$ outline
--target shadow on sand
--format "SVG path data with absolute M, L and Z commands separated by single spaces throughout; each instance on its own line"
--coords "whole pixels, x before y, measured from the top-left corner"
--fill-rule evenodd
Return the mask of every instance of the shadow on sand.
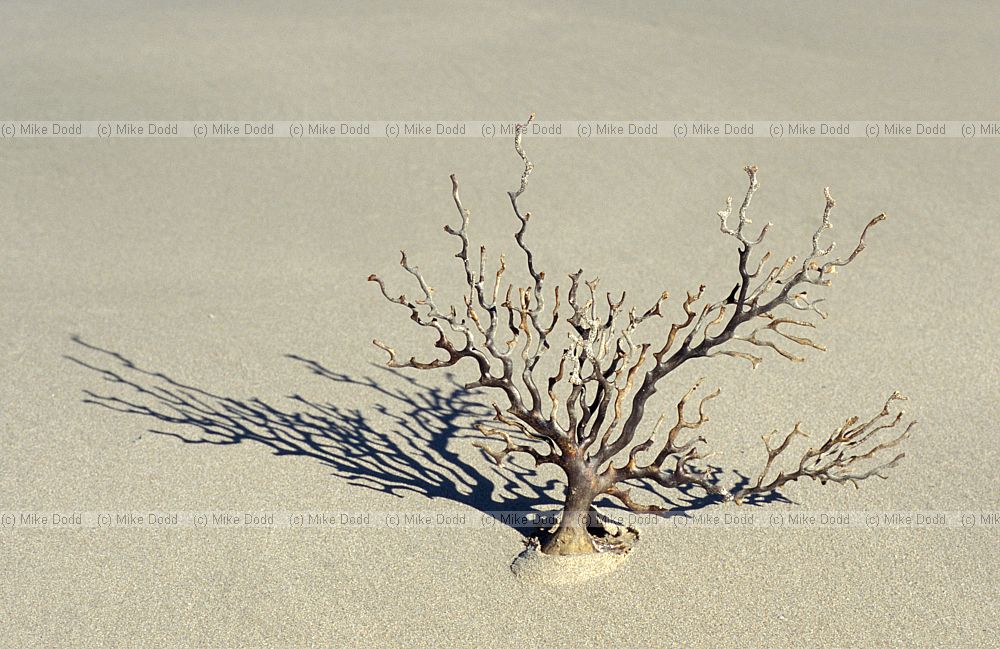
M 180 382 L 162 373 L 141 368 L 121 354 L 72 337 L 79 353 L 65 358 L 97 375 L 116 394 L 103 394 L 96 389 L 83 389 L 85 403 L 155 421 L 150 431 L 189 444 L 228 445 L 253 442 L 267 446 L 276 455 L 306 457 L 329 467 L 333 474 L 353 485 L 402 497 L 408 494 L 451 501 L 484 512 L 517 512 L 525 514 L 556 509 L 562 500 L 562 481 L 554 477 L 542 479 L 524 457 L 511 456 L 498 468 L 484 452 L 467 453 L 473 441 L 498 442 L 482 437 L 473 424 L 493 417 L 487 394 L 466 392 L 452 374 L 444 387 L 424 385 L 408 374 L 382 367 L 376 368 L 388 375 L 382 384 L 371 377 L 356 378 L 333 371 L 318 362 L 295 354 L 286 356 L 320 378 L 335 384 L 333 392 L 351 403 L 368 403 L 367 410 L 311 400 L 297 393 L 287 397 L 288 404 L 280 407 L 256 398 L 235 398 Z M 718 498 L 701 496 L 699 489 L 655 494 L 676 511 L 687 511 L 718 502 Z M 537 527 L 501 520 L 527 537 L 538 533 Z M 713 482 L 722 479 L 721 469 L 710 467 Z M 456 452 L 463 447 L 472 463 Z M 598 505 L 615 506 L 609 498 Z M 391 423 L 374 426 L 373 419 Z M 737 474 L 744 484 L 747 477 Z

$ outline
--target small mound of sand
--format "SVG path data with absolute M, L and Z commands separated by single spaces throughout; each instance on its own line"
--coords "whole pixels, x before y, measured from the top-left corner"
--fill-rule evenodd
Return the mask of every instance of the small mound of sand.
M 512 572 L 521 580 L 529 584 L 559 585 L 583 582 L 612 572 L 626 560 L 628 551 L 605 551 L 584 555 L 557 556 L 544 554 L 536 545 L 531 545 L 516 557 L 511 566 Z

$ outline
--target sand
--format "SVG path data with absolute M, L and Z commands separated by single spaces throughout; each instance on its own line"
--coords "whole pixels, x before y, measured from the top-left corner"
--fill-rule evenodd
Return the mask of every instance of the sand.
M 514 224 L 504 192 L 515 187 L 519 166 L 508 140 L 3 140 L 0 158 L 0 511 L 464 512 L 477 517 L 489 503 L 553 503 L 557 476 L 496 469 L 472 444 L 467 419 L 489 401 L 463 398 L 443 374 L 387 373 L 373 336 L 416 354 L 432 342 L 363 280 L 374 271 L 402 291 L 396 250 L 404 246 L 445 295 L 459 278 L 441 225 L 454 219 L 448 174 L 459 173 L 476 240 L 511 251 Z M 472 10 L 457 4 L 303 6 L 291 12 L 262 4 L 158 9 L 101 3 L 30 3 L 0 9 L 0 119 L 518 119 L 532 110 L 545 119 L 997 119 L 998 11 L 980 4 L 762 6 L 750 13 L 726 13 L 721 5 L 593 7 L 525 2 Z M 395 647 L 486 646 L 885 647 L 993 646 L 999 595 L 997 529 L 644 529 L 641 544 L 612 573 L 556 588 L 516 577 L 509 565 L 524 548 L 521 531 L 500 523 L 480 528 L 0 529 L 0 639 L 8 647 L 240 646 Z M 725 292 L 735 272 L 735 252 L 713 217 L 727 194 L 741 195 L 748 161 L 761 167 L 756 222 L 775 221 L 774 244 L 783 255 L 803 251 L 821 210 L 824 185 L 839 199 L 833 234 L 845 248 L 868 219 L 883 210 L 891 215 L 832 289 L 818 337 L 830 350 L 796 366 L 771 357 L 757 371 L 730 359 L 687 370 L 663 394 L 663 409 L 699 375 L 722 390 L 705 436 L 725 466 L 752 474 L 763 460 L 758 435 L 803 420 L 813 430 L 832 430 L 847 415 L 872 411 L 896 388 L 911 398 L 906 410 L 921 422 L 892 478 L 853 488 L 789 485 L 777 510 L 997 511 L 1000 507 L 997 360 L 996 174 L 1000 153 L 995 140 L 540 139 L 526 143 L 536 167 L 527 195 L 540 263 L 556 278 L 583 266 L 613 290 L 629 287 L 643 304 L 667 288 L 676 296 L 702 282 Z

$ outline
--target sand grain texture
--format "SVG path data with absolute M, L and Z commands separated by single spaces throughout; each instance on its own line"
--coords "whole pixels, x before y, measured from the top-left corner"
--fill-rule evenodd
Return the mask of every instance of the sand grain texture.
M 477 239 L 514 254 L 507 191 L 514 188 L 520 168 L 507 140 L 14 140 L 0 141 L 0 510 L 465 511 L 476 517 L 483 499 L 546 498 L 556 475 L 527 481 L 497 470 L 472 445 L 465 425 L 486 400 L 465 404 L 444 375 L 386 373 L 374 336 L 414 354 L 432 342 L 363 280 L 376 271 L 396 288 L 407 286 L 395 252 L 404 246 L 445 295 L 460 279 L 441 225 L 454 219 L 448 174 L 458 173 Z M 471 9 L 459 4 L 300 6 L 291 14 L 259 2 L 205 9 L 195 4 L 156 9 L 103 3 L 7 3 L 0 11 L 0 119 L 513 119 L 535 110 L 541 119 L 996 119 L 999 12 L 986 4 L 761 5 L 752 13 L 726 15 L 721 4 L 675 6 L 631 2 L 617 10 L 531 3 Z M 664 525 L 643 529 L 642 547 L 606 576 L 554 590 L 517 579 L 509 565 L 523 548 L 521 533 L 501 525 L 480 529 L 0 530 L 0 645 L 12 647 L 438 647 L 445 646 L 926 647 L 993 646 L 1000 593 L 996 530 L 681 530 Z M 752 473 L 762 462 L 759 434 L 803 420 L 811 430 L 829 431 L 849 414 L 875 411 L 894 388 L 910 397 L 908 412 L 921 421 L 893 478 L 859 490 L 794 484 L 783 492 L 801 509 L 999 510 L 997 324 L 996 140 L 528 140 L 536 170 L 523 201 L 536 215 L 531 232 L 540 264 L 555 278 L 584 266 L 612 292 L 628 287 L 639 304 L 705 284 L 723 291 L 733 283 L 735 253 L 714 216 L 728 194 L 742 195 L 748 161 L 761 167 L 755 222 L 773 221 L 776 255 L 802 251 L 820 215 L 824 185 L 839 199 L 832 235 L 846 248 L 868 218 L 887 211 L 863 256 L 838 278 L 817 336 L 830 350 L 796 366 L 771 357 L 754 373 L 736 360 L 686 369 L 657 405 L 665 409 L 700 374 L 722 391 L 705 434 L 725 465 Z M 412 463 L 379 468 L 347 453 L 377 447 L 381 439 L 405 451 Z M 86 402 L 89 393 L 138 400 L 149 410 L 129 414 Z M 277 453 L 285 437 L 325 434 L 316 453 Z M 202 410 L 170 402 L 180 393 L 196 396 Z

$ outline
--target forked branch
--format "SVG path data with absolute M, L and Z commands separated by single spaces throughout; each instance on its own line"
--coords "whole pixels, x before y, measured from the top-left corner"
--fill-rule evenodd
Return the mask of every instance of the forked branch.
M 776 430 L 762 437 L 767 453 L 767 460 L 755 484 L 743 488 L 732 494 L 737 503 L 751 495 L 772 492 L 788 482 L 809 477 L 820 482 L 852 483 L 856 488 L 859 481 L 872 477 L 886 478 L 886 471 L 895 466 L 906 454 L 889 452 L 908 438 L 917 421 L 910 421 L 902 429 L 898 426 L 903 419 L 904 411 L 900 410 L 892 417 L 891 405 L 906 398 L 895 391 L 888 399 L 880 412 L 862 423 L 857 416 L 849 418 L 821 444 L 804 451 L 796 467 L 788 471 L 774 470 L 776 461 L 787 453 L 796 437 L 809 437 L 798 422 L 779 444 L 771 446 Z
M 719 394 L 717 390 L 694 400 L 700 381 L 677 402 L 675 424 L 661 435 L 664 417 L 650 430 L 645 428 L 645 408 L 662 380 L 685 363 L 698 358 L 726 356 L 744 360 L 756 368 L 769 353 L 800 363 L 806 349 L 825 350 L 812 336 L 810 314 L 827 317 L 813 291 L 830 285 L 836 270 L 853 262 L 865 248 L 868 230 L 886 218 L 883 213 L 870 220 L 848 256 L 833 258 L 834 244 L 821 242 L 836 204 L 827 187 L 823 208 L 807 254 L 773 263 L 771 251 L 756 255 L 773 226 L 770 222 L 751 232 L 750 207 L 760 186 L 756 165 L 745 166 L 749 185 L 735 215 L 732 197 L 718 213 L 720 231 L 738 244 L 735 283 L 723 299 L 703 301 L 711 292 L 704 284 L 687 293 L 676 321 L 661 325 L 662 343 L 636 342 L 638 327 L 664 317 L 668 291 L 642 312 L 625 306 L 627 296 L 599 292 L 599 278 L 585 279 L 582 269 L 570 274 L 563 302 L 558 285 L 549 290 L 545 272 L 538 268 L 528 233 L 533 214 L 519 205 L 533 169 L 522 142 L 533 118 L 515 127 L 514 148 L 522 164 L 518 188 L 507 193 L 517 225 L 513 238 L 525 262 L 527 285 L 504 282 L 509 260 L 502 254 L 491 265 L 485 245 L 479 247 L 477 260 L 469 235 L 471 212 L 463 203 L 457 178 L 451 175 L 451 193 L 460 221 L 443 229 L 460 244 L 457 253 L 466 284 L 459 306 L 439 307 L 434 289 L 403 251 L 400 264 L 416 283 L 419 297 L 392 296 L 379 276 L 370 275 L 387 301 L 404 306 L 416 325 L 433 330 L 444 357 L 402 360 L 394 348 L 376 339 L 375 344 L 389 355 L 389 366 L 424 370 L 451 367 L 468 358 L 479 371 L 466 389 L 489 388 L 504 393 L 507 404 L 495 404 L 496 419 L 503 427 L 479 424 L 479 430 L 494 441 L 476 444 L 498 464 L 510 454 L 526 454 L 537 464 L 557 464 L 567 476 L 567 510 L 587 512 L 595 497 L 606 493 L 637 513 L 663 511 L 659 506 L 638 503 L 623 483 L 636 480 L 671 488 L 695 486 L 710 494 L 738 500 L 775 490 L 797 478 L 853 483 L 884 474 L 904 456 L 886 457 L 886 452 L 902 443 L 912 427 L 896 430 L 903 413 L 890 418 L 890 406 L 903 397 L 894 393 L 881 413 L 863 423 L 853 417 L 819 446 L 806 450 L 793 470 L 777 469 L 803 431 L 798 424 L 779 442 L 772 443 L 774 434 L 764 437 L 768 458 L 756 483 L 730 493 L 711 480 L 703 464 L 705 439 L 697 433 L 708 420 L 705 405 Z M 593 545 L 567 522 L 567 536 L 547 547 L 557 552 L 585 551 Z M 538 362 L 553 345 L 553 335 L 565 336 L 555 374 L 542 376 Z M 649 436 L 638 441 L 640 429 Z

